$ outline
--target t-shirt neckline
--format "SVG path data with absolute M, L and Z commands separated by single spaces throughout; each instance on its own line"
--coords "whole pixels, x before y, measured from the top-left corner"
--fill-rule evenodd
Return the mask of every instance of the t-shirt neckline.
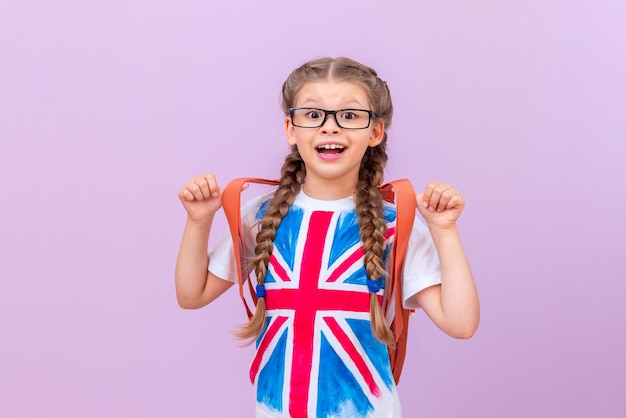
M 305 209 L 323 211 L 342 211 L 351 210 L 355 208 L 354 196 L 350 196 L 335 200 L 323 200 L 310 197 L 302 190 L 301 190 L 296 197 L 294 204 Z

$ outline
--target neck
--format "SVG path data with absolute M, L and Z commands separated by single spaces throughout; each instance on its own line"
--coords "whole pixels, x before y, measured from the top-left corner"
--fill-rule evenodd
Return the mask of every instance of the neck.
M 354 195 L 356 191 L 356 182 L 339 182 L 335 180 L 329 181 L 316 181 L 318 182 L 306 181 L 303 185 L 303 190 L 306 195 L 312 198 L 322 200 L 336 200 Z

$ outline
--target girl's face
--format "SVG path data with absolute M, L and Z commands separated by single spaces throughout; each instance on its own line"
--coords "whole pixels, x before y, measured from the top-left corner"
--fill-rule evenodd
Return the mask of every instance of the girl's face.
M 306 178 L 303 190 L 311 197 L 321 199 L 335 199 L 354 195 L 361 161 L 367 148 L 380 145 L 384 134 L 384 121 L 373 118 L 368 128 L 362 129 L 346 129 L 339 126 L 333 116 L 329 114 L 321 127 L 315 128 L 295 127 L 290 116 L 285 117 L 286 134 L 289 145 L 296 145 L 306 165 Z M 343 81 L 324 80 L 309 82 L 303 85 L 297 95 L 294 106 L 329 110 L 356 109 L 371 110 L 366 90 L 358 83 Z M 315 112 L 315 116 L 323 116 L 323 112 Z

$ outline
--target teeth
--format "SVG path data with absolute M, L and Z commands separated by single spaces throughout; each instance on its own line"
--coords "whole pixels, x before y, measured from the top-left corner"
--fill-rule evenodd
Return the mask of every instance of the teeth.
M 319 149 L 333 150 L 337 149 L 342 150 L 345 148 L 343 146 L 336 144 L 325 144 L 327 145 L 320 146 Z

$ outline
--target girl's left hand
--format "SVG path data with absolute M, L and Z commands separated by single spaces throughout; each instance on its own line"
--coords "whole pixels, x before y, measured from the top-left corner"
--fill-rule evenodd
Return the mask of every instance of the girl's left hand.
M 429 227 L 436 226 L 444 229 L 453 228 L 465 205 L 465 201 L 461 194 L 449 184 L 434 181 L 429 183 L 426 188 L 424 193 L 417 193 L 416 200 L 418 209 L 427 223 Z

